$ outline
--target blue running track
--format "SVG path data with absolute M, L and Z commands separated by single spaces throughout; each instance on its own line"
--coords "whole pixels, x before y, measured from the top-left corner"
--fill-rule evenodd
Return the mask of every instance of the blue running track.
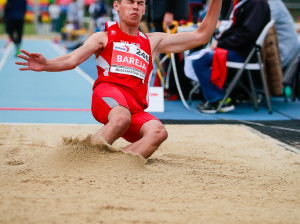
M 81 124 L 97 124 L 90 111 L 93 81 L 96 79 L 97 74 L 96 65 L 93 56 L 77 68 L 71 71 L 59 72 L 36 72 L 30 71 L 22 72 L 18 70 L 19 66 L 15 65 L 16 60 L 14 47 L 11 44 L 8 48 L 4 49 L 0 52 L 0 123 L 58 123 Z M 202 114 L 195 109 L 195 101 L 192 105 L 192 111 L 188 111 L 180 101 L 165 101 L 165 112 L 161 113 L 151 113 L 160 119 L 171 120 L 238 120 L 257 121 L 300 120 L 300 101 L 286 103 L 281 97 L 272 98 L 273 114 L 269 114 L 266 108 L 262 103 L 259 107 L 259 111 L 255 112 L 252 105 L 244 104 L 238 105 L 235 110 L 227 113 L 213 114 Z M 50 40 L 30 39 L 24 39 L 23 44 L 23 49 L 32 52 L 40 52 L 47 58 L 53 58 L 63 53 L 61 49 Z M 4 46 L 6 39 L 0 39 L 0 47 Z

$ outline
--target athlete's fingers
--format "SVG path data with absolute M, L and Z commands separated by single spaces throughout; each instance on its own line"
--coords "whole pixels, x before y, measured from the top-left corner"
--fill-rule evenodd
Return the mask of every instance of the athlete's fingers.
M 24 68 L 19 68 L 20 71 L 24 71 L 31 70 L 27 67 L 22 67 Z
M 30 56 L 36 57 L 40 55 L 39 53 L 30 53 Z
M 16 56 L 27 61 L 29 60 L 29 58 L 23 55 L 19 54 Z
M 29 56 L 30 54 L 30 53 L 26 51 L 21 49 L 20 52 L 21 52 L 26 55 Z
M 15 64 L 20 65 L 28 66 L 28 63 L 26 62 L 15 62 Z

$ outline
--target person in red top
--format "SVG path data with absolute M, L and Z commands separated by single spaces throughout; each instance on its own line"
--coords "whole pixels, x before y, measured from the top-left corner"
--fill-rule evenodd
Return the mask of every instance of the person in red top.
M 209 10 L 205 18 L 196 31 L 192 32 L 178 33 L 173 35 L 165 33 L 154 33 L 144 34 L 139 31 L 139 25 L 146 8 L 145 4 L 145 0 L 118 0 L 113 3 L 114 9 L 119 13 L 119 23 L 111 24 L 107 24 L 107 30 L 104 32 L 98 32 L 91 35 L 81 47 L 68 54 L 51 59 L 46 59 L 41 53 L 32 53 L 22 50 L 18 57 L 26 61 L 24 62 L 16 62 L 17 65 L 25 66 L 20 68 L 21 71 L 31 70 L 36 71 L 61 71 L 73 69 L 86 60 L 92 55 L 95 54 L 97 62 L 98 73 L 99 77 L 95 82 L 93 89 L 92 106 L 92 111 L 94 118 L 105 125 L 91 137 L 91 143 L 95 145 L 100 144 L 110 145 L 121 136 L 131 142 L 131 143 L 122 150 L 140 155 L 145 158 L 150 157 L 160 144 L 166 140 L 168 135 L 162 123 L 156 118 L 148 113 L 144 112 L 148 105 L 148 92 L 150 80 L 152 72 L 152 64 L 155 57 L 162 53 L 168 53 L 172 52 L 177 53 L 205 44 L 209 42 L 214 31 L 218 20 L 221 7 L 222 0 L 212 0 Z

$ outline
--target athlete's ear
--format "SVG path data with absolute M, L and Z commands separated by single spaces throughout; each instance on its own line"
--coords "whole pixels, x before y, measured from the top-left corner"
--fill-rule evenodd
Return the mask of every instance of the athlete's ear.
M 119 10 L 119 2 L 118 1 L 114 1 L 113 4 L 114 9 L 118 12 Z

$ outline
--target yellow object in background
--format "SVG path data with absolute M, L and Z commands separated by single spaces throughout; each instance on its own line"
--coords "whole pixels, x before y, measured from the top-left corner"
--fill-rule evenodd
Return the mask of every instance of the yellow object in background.
M 26 22 L 30 22 L 30 23 L 34 21 L 34 13 L 29 11 L 26 11 L 25 16 L 25 20 Z
M 178 21 L 175 21 L 175 19 L 172 23 L 172 24 L 169 28 L 171 34 L 173 34 L 177 32 L 178 25 Z M 166 24 L 164 22 L 163 24 L 163 28 L 166 33 L 168 33 L 167 30 Z
M 7 0 L 0 0 L 0 9 L 3 9 L 5 4 L 6 4 Z
M 42 13 L 42 15 L 41 19 L 43 23 L 50 23 L 51 20 L 48 13 Z

